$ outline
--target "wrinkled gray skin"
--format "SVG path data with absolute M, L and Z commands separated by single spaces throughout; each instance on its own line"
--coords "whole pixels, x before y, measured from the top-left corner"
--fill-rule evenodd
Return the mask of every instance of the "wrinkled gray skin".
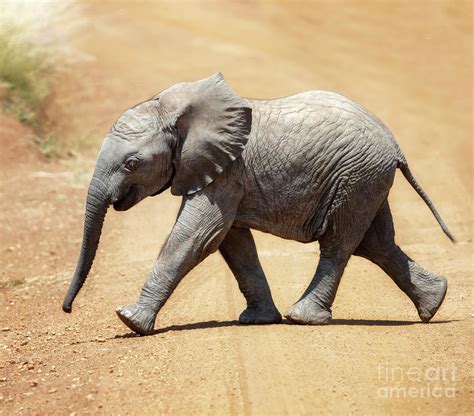
M 389 130 L 374 116 L 361 106 L 337 94 L 319 91 L 308 92 L 285 98 L 267 101 L 242 99 L 233 92 L 220 74 L 195 82 L 178 84 L 123 113 L 104 140 L 88 192 L 82 248 L 74 276 L 63 305 L 64 311 L 70 312 L 74 300 L 89 273 L 97 248 L 104 218 L 110 204 L 117 210 L 127 210 L 143 199 L 161 192 L 171 186 L 171 194 L 183 197 L 177 220 L 135 304 L 117 309 L 118 316 L 129 328 L 140 334 L 152 334 L 157 314 L 182 278 L 209 254 L 219 250 L 232 271 L 247 302 L 247 307 L 240 316 L 240 322 L 246 324 L 267 324 L 281 321 L 260 263 L 250 228 L 306 243 L 318 240 L 320 244 L 320 260 L 309 287 L 285 315 L 291 321 L 303 324 L 325 324 L 331 321 L 331 307 L 346 264 L 353 254 L 367 258 L 382 268 L 414 303 L 423 322 L 428 322 L 442 303 L 447 289 L 446 279 L 426 271 L 409 257 L 395 244 L 393 223 L 387 199 L 397 167 L 428 205 L 447 235 L 452 238 L 430 201 L 411 175 L 404 157 Z

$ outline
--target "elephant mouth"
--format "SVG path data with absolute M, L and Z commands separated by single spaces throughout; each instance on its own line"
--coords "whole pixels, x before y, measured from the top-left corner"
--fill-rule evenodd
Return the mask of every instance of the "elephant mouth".
M 133 206 L 134 205 L 135 205 L 138 200 L 139 194 L 138 189 L 135 187 L 133 185 L 125 195 L 124 197 L 113 203 L 113 208 L 117 211 L 123 211 L 127 210 Z
M 166 190 L 171 187 L 175 174 L 176 171 L 174 165 L 172 167 L 172 172 L 170 178 L 166 184 L 164 186 L 154 193 L 149 196 L 153 196 L 152 197 L 160 194 Z

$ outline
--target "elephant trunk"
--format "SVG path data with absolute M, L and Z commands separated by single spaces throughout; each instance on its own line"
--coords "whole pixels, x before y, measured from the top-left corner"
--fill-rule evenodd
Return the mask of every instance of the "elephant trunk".
M 72 303 L 79 292 L 85 281 L 91 268 L 98 246 L 104 220 L 109 204 L 109 200 L 102 181 L 94 175 L 89 186 L 87 198 L 84 225 L 83 236 L 80 254 L 72 280 L 62 306 L 64 312 L 70 313 L 72 309 Z

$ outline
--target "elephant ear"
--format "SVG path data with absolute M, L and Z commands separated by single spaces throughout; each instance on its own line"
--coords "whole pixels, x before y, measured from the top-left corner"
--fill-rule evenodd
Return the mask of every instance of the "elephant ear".
M 178 138 L 175 155 L 176 173 L 172 183 L 171 189 L 172 195 L 187 195 L 197 192 L 215 180 L 218 175 L 233 161 L 241 154 L 247 142 L 251 128 L 252 112 L 248 102 L 236 95 L 225 81 L 222 74 L 218 73 L 206 79 L 191 83 L 179 84 L 164 92 L 160 100 L 166 108 L 171 104 L 175 111 L 176 128 L 178 132 Z

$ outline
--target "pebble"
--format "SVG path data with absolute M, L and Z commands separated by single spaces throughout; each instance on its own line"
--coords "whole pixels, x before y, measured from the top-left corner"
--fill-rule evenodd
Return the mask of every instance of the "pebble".
M 47 393 L 51 394 L 57 392 L 57 389 L 55 388 L 53 388 L 47 391 L 49 392 Z
M 11 330 L 10 329 L 9 327 L 5 327 L 4 328 L 3 327 L 1 331 L 3 332 L 7 332 Z
M 36 387 L 38 384 L 38 382 L 34 380 L 30 382 L 30 386 L 32 387 Z

